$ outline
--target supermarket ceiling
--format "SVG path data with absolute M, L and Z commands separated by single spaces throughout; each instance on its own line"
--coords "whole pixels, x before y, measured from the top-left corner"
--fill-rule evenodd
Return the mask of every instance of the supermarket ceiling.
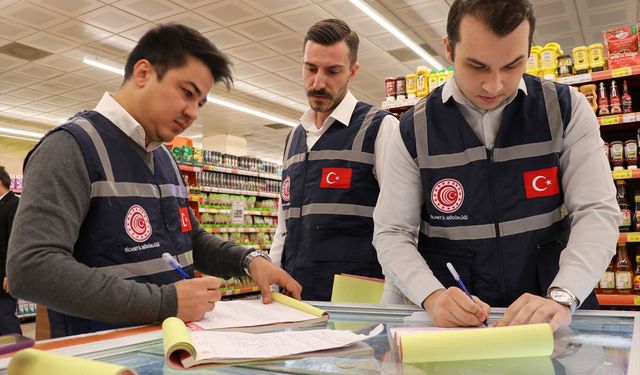
M 230 92 L 216 87 L 212 95 L 267 113 L 296 121 L 307 104 L 301 83 L 302 34 L 313 22 L 327 18 L 341 18 L 348 22 L 361 38 L 359 58 L 361 69 L 350 89 L 359 99 L 378 105 L 384 97 L 384 77 L 404 75 L 425 63 L 411 52 L 397 50 L 405 48 L 399 41 L 347 0 L 222 0 L 218 1 L 188 0 L 0 0 L 0 126 L 43 133 L 80 109 L 93 108 L 104 92 L 116 90 L 122 81 L 120 75 L 83 64 L 85 56 L 113 66 L 123 67 L 126 56 L 141 35 L 157 23 L 172 22 L 183 23 L 200 31 L 229 55 L 234 63 L 235 86 Z M 639 21 L 640 16 L 639 0 L 536 0 L 535 5 L 538 22 L 534 43 L 559 42 L 566 52 L 575 46 L 601 42 L 601 29 Z M 220 134 L 229 134 L 246 138 L 250 153 L 278 160 L 289 128 L 266 127 L 274 122 L 214 104 L 207 104 L 201 111 L 199 119 L 185 135 L 199 137 Z M 446 17 L 451 0 L 365 0 L 417 43 L 438 54 L 438 58 L 444 65 L 441 37 L 445 34 Z

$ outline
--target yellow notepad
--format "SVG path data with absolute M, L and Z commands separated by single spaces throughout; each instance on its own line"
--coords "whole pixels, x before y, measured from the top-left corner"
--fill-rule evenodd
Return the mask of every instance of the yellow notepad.
M 189 332 L 185 324 L 179 318 L 171 317 L 163 321 L 164 347 L 165 359 L 171 368 L 181 369 L 201 365 L 215 366 L 222 364 L 286 359 L 320 355 L 329 356 L 359 353 L 365 351 L 371 351 L 371 347 L 361 342 L 382 332 L 383 326 L 379 325 L 368 335 L 356 334 L 350 331 L 344 331 L 325 329 L 294 331 L 279 331 L 259 334 L 242 332 L 216 331 L 195 331 Z
M 368 303 L 379 303 L 383 293 L 384 287 L 384 280 L 353 275 L 343 274 L 336 274 L 334 277 L 334 282 L 332 291 L 331 302 L 345 302 Z
M 34 375 L 53 374 L 76 375 L 134 375 L 138 374 L 134 370 L 118 365 L 81 358 L 63 355 L 51 352 L 28 348 L 20 351 L 13 355 L 8 367 L 8 375 Z
M 443 362 L 463 360 L 475 360 L 524 357 L 541 357 L 551 355 L 554 345 L 553 332 L 547 323 L 489 328 L 452 329 L 428 327 L 400 327 L 391 329 L 391 335 L 398 348 L 403 362 Z

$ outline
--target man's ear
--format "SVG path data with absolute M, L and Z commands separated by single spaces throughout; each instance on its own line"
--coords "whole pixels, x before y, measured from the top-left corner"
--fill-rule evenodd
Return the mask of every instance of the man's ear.
M 443 38 L 443 42 L 445 49 L 445 57 L 449 64 L 453 64 L 454 56 L 454 52 L 450 42 L 448 36 L 444 36 Z
M 360 67 L 360 64 L 356 62 L 356 63 L 351 66 L 350 71 L 349 81 L 351 81 L 354 79 L 355 79 L 357 73 Z
M 154 74 L 155 72 L 152 64 L 146 59 L 141 59 L 134 64 L 132 75 L 130 79 L 136 86 L 143 87 Z

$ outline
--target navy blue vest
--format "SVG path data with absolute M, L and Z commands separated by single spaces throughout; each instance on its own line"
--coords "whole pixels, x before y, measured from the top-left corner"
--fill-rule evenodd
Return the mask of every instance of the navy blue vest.
M 459 111 L 453 99 L 442 104 L 442 88 L 437 89 L 402 118 L 401 133 L 405 145 L 420 167 L 424 200 L 418 248 L 430 268 L 445 287 L 457 285 L 446 267 L 447 261 L 453 264 L 470 292 L 492 306 L 507 306 L 525 292 L 544 296 L 559 269 L 559 257 L 568 240 L 570 228 L 563 197 L 559 162 L 565 130 L 571 115 L 571 99 L 568 87 L 524 75 L 528 95 L 520 91 L 512 102 L 506 106 L 493 150 L 487 150 Z M 583 303 L 582 308 L 594 308 L 595 297 Z
M 307 150 L 305 129 L 300 125 L 288 135 L 284 157 L 283 183 L 281 197 L 283 211 L 286 218 L 287 235 L 284 246 L 282 261 L 283 268 L 303 286 L 302 298 L 306 300 L 330 300 L 334 275 L 344 273 L 375 277 L 383 277 L 372 242 L 373 226 L 372 216 L 379 192 L 379 187 L 373 172 L 375 142 L 382 119 L 389 113 L 358 101 L 348 126 L 335 121 L 314 145 L 311 150 Z
M 90 209 L 80 229 L 73 255 L 77 261 L 104 273 L 141 283 L 149 283 L 159 285 L 174 283 L 182 278 L 162 258 L 162 253 L 168 252 L 175 256 L 191 276 L 194 272 L 187 189 L 168 150 L 163 146 L 153 151 L 154 172 L 151 172 L 126 135 L 106 118 L 94 111 L 87 111 L 77 115 L 65 124 L 51 131 L 66 131 L 74 137 L 81 149 L 86 163 L 91 185 L 91 196 Z M 110 324 L 65 314 L 49 309 L 52 337 L 57 337 L 122 327 L 124 324 Z

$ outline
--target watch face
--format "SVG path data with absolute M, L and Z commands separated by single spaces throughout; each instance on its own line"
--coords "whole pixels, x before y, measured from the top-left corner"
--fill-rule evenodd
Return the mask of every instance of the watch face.
M 569 306 L 573 303 L 573 298 L 565 292 L 561 290 L 554 290 L 550 291 L 550 297 L 555 301 L 562 304 Z

